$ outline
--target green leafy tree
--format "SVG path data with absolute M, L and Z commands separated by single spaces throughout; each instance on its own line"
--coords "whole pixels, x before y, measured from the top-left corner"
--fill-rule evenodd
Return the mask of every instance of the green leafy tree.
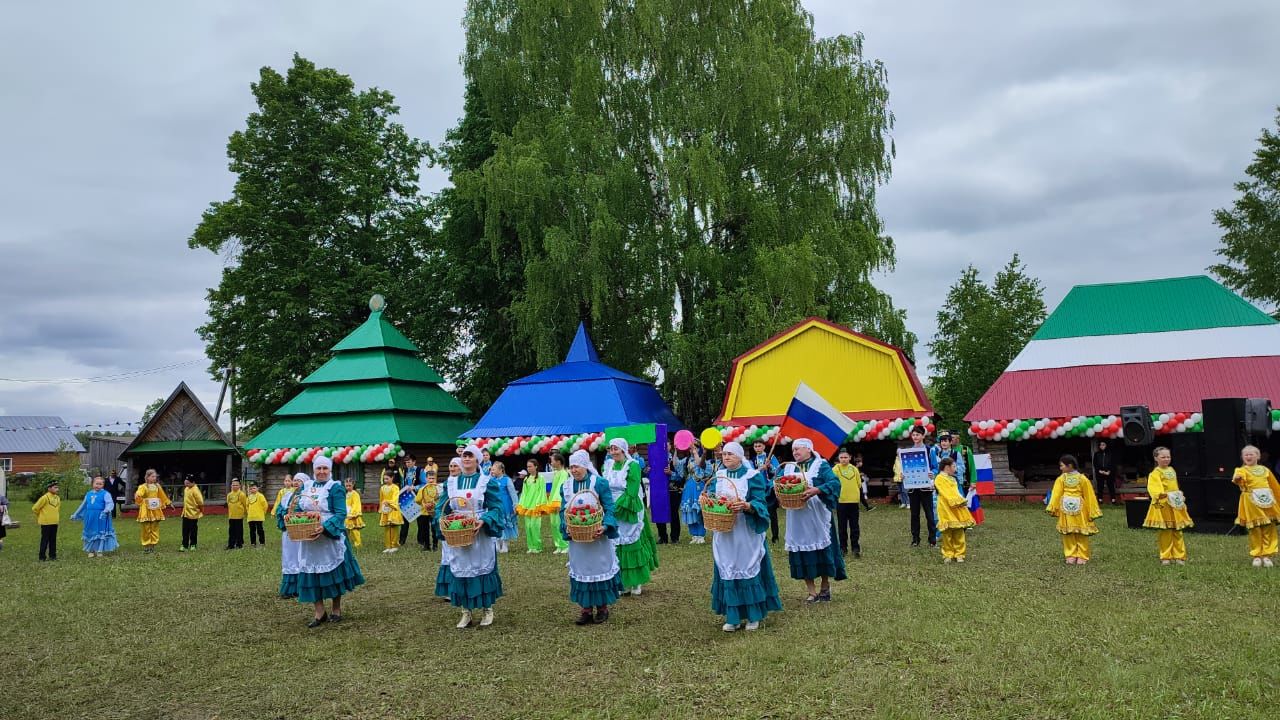
M 139 429 L 148 423 L 165 402 L 165 398 L 157 398 L 145 407 L 139 421 Z
M 1264 128 L 1259 139 L 1260 145 L 1246 171 L 1250 179 L 1236 183 L 1235 188 L 1240 195 L 1229 209 L 1217 209 L 1214 214 L 1215 222 L 1224 232 L 1217 254 L 1225 260 L 1209 269 L 1226 284 L 1250 299 L 1280 310 L 1280 134 Z M 1280 110 L 1275 123 L 1280 129 Z
M 389 317 L 405 319 L 403 330 L 424 349 L 434 364 L 452 348 L 451 311 L 445 297 L 432 291 L 435 279 L 424 272 L 436 250 L 432 243 L 428 207 L 419 194 L 419 169 L 431 154 L 428 145 L 409 136 L 395 118 L 399 109 L 390 93 L 375 88 L 357 91 L 351 78 L 295 55 L 286 75 L 265 67 L 251 89 L 258 107 L 228 141 L 229 168 L 237 176 L 231 199 L 210 203 L 188 245 L 222 254 L 226 264 L 219 285 L 209 291 L 209 321 L 200 328 L 215 378 L 229 364 L 237 367 L 237 418 L 249 424 L 248 433 L 260 429 L 272 412 L 295 393 L 300 380 L 326 360 L 332 345 L 367 317 L 366 299 L 375 292 L 388 298 Z
M 933 357 L 931 391 L 936 394 L 935 408 L 945 422 L 957 425 L 1031 338 L 1046 317 L 1043 288 L 1039 280 L 1027 274 L 1020 257 L 1016 253 L 1006 266 L 998 272 L 990 286 L 984 283 L 975 267 L 969 265 L 949 290 L 943 307 L 936 315 L 937 331 L 929 346 Z
M 894 250 L 875 208 L 875 188 L 888 177 L 893 149 L 888 134 L 892 124 L 883 65 L 863 59 L 861 36 L 815 37 L 811 17 L 796 0 L 625 1 L 471 0 L 466 13 L 465 75 L 492 125 L 493 150 L 477 169 L 453 172 L 458 199 L 469 200 L 481 213 L 487 246 L 524 264 L 512 293 L 511 318 L 518 343 L 530 345 L 540 366 L 558 361 L 579 319 L 588 322 L 606 360 L 626 371 L 661 376 L 667 396 L 687 422 L 703 423 L 717 411 L 733 356 L 807 315 L 840 321 L 912 350 L 902 312 L 870 282 L 874 272 L 893 268 Z
M 58 483 L 60 496 L 66 500 L 83 497 L 87 490 L 85 471 L 81 468 L 80 454 L 74 451 L 71 445 L 62 441 L 55 451 L 54 458 L 48 467 L 36 473 L 32 480 L 28 495 L 31 502 L 35 503 L 51 483 Z

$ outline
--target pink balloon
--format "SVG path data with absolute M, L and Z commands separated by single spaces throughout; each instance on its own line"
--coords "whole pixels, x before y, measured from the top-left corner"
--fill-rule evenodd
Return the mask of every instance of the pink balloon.
M 686 429 L 677 432 L 674 437 L 674 445 L 676 449 L 683 451 L 688 450 L 693 444 L 695 439 L 693 433 Z

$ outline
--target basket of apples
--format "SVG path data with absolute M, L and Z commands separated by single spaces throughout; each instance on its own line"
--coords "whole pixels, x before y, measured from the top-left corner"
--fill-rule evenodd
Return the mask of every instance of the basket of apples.
M 573 494 L 565 512 L 565 526 L 571 540 L 582 543 L 595 542 L 598 538 L 598 533 L 603 523 L 604 512 L 594 491 L 585 491 Z M 595 502 L 591 501 L 588 497 L 595 497 Z
M 439 524 L 441 532 L 447 544 L 452 547 L 466 547 L 473 544 L 482 524 L 474 514 L 462 513 L 451 513 L 442 517 Z
M 786 509 L 799 509 L 804 507 L 807 500 L 802 496 L 808 487 L 805 477 L 798 475 L 784 475 L 776 479 L 774 485 L 774 492 L 780 506 Z
M 305 542 L 313 540 L 321 534 L 321 518 L 318 512 L 296 512 L 288 512 L 284 517 L 287 536 L 292 540 Z
M 731 508 L 731 504 L 741 499 L 732 483 L 727 483 L 723 486 L 733 492 L 733 497 L 720 493 L 715 494 L 705 493 L 700 497 L 703 523 L 706 528 L 714 532 L 730 532 L 735 526 L 740 511 Z

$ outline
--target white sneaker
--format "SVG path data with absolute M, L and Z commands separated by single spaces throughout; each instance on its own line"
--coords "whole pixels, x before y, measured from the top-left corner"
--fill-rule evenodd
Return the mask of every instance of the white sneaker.
M 955 558 L 955 563 L 961 563 L 965 562 L 965 558 L 963 557 L 959 557 Z
M 1262 567 L 1263 563 L 1263 559 L 1259 557 L 1255 557 L 1252 561 L 1252 567 Z
M 390 552 L 393 553 L 398 552 L 399 549 L 401 549 L 397 546 L 390 549 Z
M 637 586 L 631 590 L 631 595 L 638 597 L 642 594 L 642 586 Z
M 733 624 L 726 623 L 722 625 L 722 631 L 729 633 L 735 632 L 738 628 L 738 626 Z
M 756 631 L 759 627 L 759 621 L 755 622 L 748 622 L 745 626 L 745 630 L 750 631 Z
M 494 613 L 492 608 L 486 608 L 479 624 L 482 627 L 490 626 L 494 620 Z
M 1271 558 L 1267 557 L 1262 559 L 1263 566 L 1268 568 L 1274 566 L 1274 562 Z
M 472 620 L 472 613 L 469 611 L 464 611 L 464 612 L 457 626 L 458 629 L 465 629 L 471 624 Z

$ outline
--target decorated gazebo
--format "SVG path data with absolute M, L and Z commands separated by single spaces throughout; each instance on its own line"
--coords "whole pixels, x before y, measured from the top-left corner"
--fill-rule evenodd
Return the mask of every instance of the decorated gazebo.
M 321 453 L 333 459 L 337 479 L 352 477 L 368 496 L 375 495 L 382 461 L 411 451 L 422 461 L 431 454 L 440 462 L 451 456 L 455 438 L 469 426 L 469 410 L 442 388 L 443 378 L 422 360 L 419 349 L 384 317 L 381 296 L 373 297 L 370 318 L 333 347 L 333 357 L 302 381 L 303 391 L 274 413 L 275 422 L 246 444 L 246 458 L 264 468 L 268 484 L 275 486 L 285 471 L 297 472 Z
M 472 439 L 495 455 L 543 454 L 555 451 L 567 452 L 582 448 L 596 450 L 604 441 L 606 428 L 650 423 L 663 424 L 672 432 L 682 427 L 651 382 L 626 374 L 602 363 L 585 327 L 581 323 L 563 363 L 511 382 L 477 424 L 461 434 L 463 438 Z

